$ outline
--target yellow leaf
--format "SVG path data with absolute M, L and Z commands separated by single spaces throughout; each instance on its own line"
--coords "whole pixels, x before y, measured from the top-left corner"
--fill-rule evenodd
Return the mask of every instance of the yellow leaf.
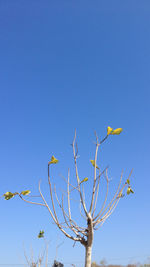
M 135 192 L 131 189 L 130 185 L 127 190 L 127 194 L 130 195 L 128 194 L 133 193 Z
M 124 130 L 122 128 L 118 128 L 114 130 L 110 133 L 113 135 L 118 135 Z
M 133 193 L 135 192 L 130 188 L 130 192 Z
M 90 160 L 90 161 L 95 168 L 95 160 Z M 96 168 L 99 169 L 99 168 L 96 164 Z
M 26 191 L 22 191 L 21 194 L 23 195 L 27 195 L 31 193 L 31 191 L 29 190 L 24 190 Z
M 110 135 L 113 130 L 113 127 L 112 129 L 109 125 L 107 128 L 107 135 Z
M 44 231 L 40 231 L 38 235 L 38 238 L 43 238 L 44 236 Z
M 126 182 L 129 186 L 130 183 L 130 180 L 128 178 Z
M 8 200 L 14 197 L 15 194 L 14 194 L 10 192 L 6 192 L 3 196 L 5 197 L 5 200 Z
M 82 183 L 88 181 L 88 177 L 86 177 L 79 183 Z
M 54 164 L 58 163 L 58 161 L 53 155 L 51 158 L 51 161 L 48 162 L 49 166 L 50 164 Z

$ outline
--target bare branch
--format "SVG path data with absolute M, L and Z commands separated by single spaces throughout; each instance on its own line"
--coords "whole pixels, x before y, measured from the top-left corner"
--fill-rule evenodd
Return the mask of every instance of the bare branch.
M 48 163 L 48 180 L 50 191 L 51 200 L 54 214 L 55 216 L 56 221 L 58 222 L 57 214 L 56 213 L 53 199 L 52 188 L 50 178 L 49 165 Z
M 68 205 L 69 219 L 71 227 L 73 230 L 72 226 L 73 227 L 71 218 L 71 214 L 70 201 L 70 193 L 69 186 L 70 172 L 68 168 L 68 176 L 67 189 L 67 195 Z
M 99 189 L 100 179 L 101 175 L 100 170 L 99 168 L 99 172 L 98 181 L 96 178 L 97 182 L 97 185 L 95 191 L 96 191 L 96 195 L 94 203 L 94 206 L 92 214 L 92 219 L 94 216 L 94 215 L 96 207 L 98 197 Z
M 80 205 L 79 203 L 80 209 L 80 213 L 82 217 L 86 220 L 87 220 L 87 217 L 82 214 L 81 207 L 81 198 L 80 200 Z M 85 198 L 84 185 L 82 184 L 83 200 L 85 204 Z
M 80 213 L 82 217 L 86 220 L 87 220 L 87 216 L 86 218 L 82 213 L 81 208 L 81 201 L 80 199 L 79 207 Z
M 103 139 L 102 140 L 101 142 L 100 140 L 100 146 L 108 137 L 108 135 L 105 135 L 107 136 Z
M 115 201 L 114 205 L 111 206 L 111 210 L 110 208 L 109 211 L 105 214 L 107 215 L 105 215 L 107 219 L 112 213 L 118 204 L 119 201 L 121 197 L 119 197 L 122 193 L 124 189 L 127 185 L 127 182 L 125 182 L 125 183 L 120 190 L 118 194 L 118 197 L 117 195 Z M 132 173 L 133 169 L 132 169 L 128 177 L 128 179 L 129 179 Z
M 58 202 L 58 204 L 62 211 L 64 219 L 66 220 L 64 221 L 66 222 L 62 223 L 59 224 L 61 225 L 65 223 L 65 224 L 69 225 L 68 224 L 69 221 L 70 223 L 69 216 L 65 211 L 64 209 L 63 202 L 61 205 L 57 195 L 56 191 L 56 187 L 54 185 L 54 190 L 57 202 Z M 85 233 L 85 229 L 87 228 L 79 227 L 75 221 L 71 219 L 71 224 L 72 226 L 67 227 L 73 231 L 74 228 L 75 230 L 76 228 L 77 232 L 83 233 L 81 234 L 86 235 Z M 68 219 L 68 220 L 67 222 L 66 216 Z M 64 229 L 64 226 L 63 227 Z
M 114 195 L 114 196 L 110 202 L 106 207 L 103 212 L 103 209 L 100 210 L 100 211 L 94 219 L 94 221 L 99 217 L 103 215 L 108 208 L 109 208 L 116 197 L 118 193 L 121 183 L 123 174 L 123 172 L 122 172 L 119 183 L 118 187 Z M 106 203 L 106 201 L 103 202 Z M 104 204 L 103 207 L 104 209 Z
M 70 192 L 71 192 L 76 189 L 76 190 L 80 191 L 78 189 L 78 187 L 73 186 L 70 182 L 69 185 L 70 186 L 74 189 L 71 189 Z M 67 185 L 68 183 L 68 182 L 65 177 L 61 175 L 61 176 L 66 183 Z
M 39 191 L 42 198 L 51 216 L 57 226 L 65 235 L 67 237 L 75 241 L 80 241 L 80 239 L 72 236 L 70 235 L 63 229 L 61 225 L 58 221 L 58 219 L 56 222 L 56 219 L 53 214 L 44 197 L 42 193 L 41 194 L 40 183 L 39 181 Z
M 96 146 L 95 157 L 94 172 L 94 178 L 93 185 L 92 196 L 91 203 L 89 211 L 89 213 L 91 213 L 93 206 L 95 194 L 96 179 L 96 167 L 97 169 L 96 163 L 97 159 L 98 147 L 99 147 L 98 138 L 96 134 Z
M 56 250 L 55 261 L 57 258 L 58 252 L 58 248 L 65 243 L 63 242 L 65 241 L 62 242 L 56 246 Z
M 108 217 L 111 215 L 116 208 L 119 202 L 120 198 L 116 198 L 115 200 L 109 209 L 109 210 L 105 215 L 104 217 L 99 220 L 98 219 L 95 225 L 98 225 L 100 222 L 101 224 L 96 230 L 100 228 Z M 125 184 L 122 189 L 121 189 L 119 193 L 121 193 L 126 185 L 127 184 Z
M 46 205 L 41 203 L 34 202 L 24 199 L 21 194 L 18 194 L 19 197 L 24 201 L 28 203 L 42 206 L 46 207 Z
M 57 223 L 56 218 L 54 216 L 51 210 L 44 197 L 41 191 L 40 186 L 40 182 L 42 181 L 39 181 L 39 191 L 42 198 L 45 204 L 45 205 L 49 212 L 52 218 L 57 225 Z
M 76 234 L 75 230 L 73 228 L 72 230 L 72 225 L 70 221 L 70 217 L 69 220 L 70 225 L 69 225 L 67 220 L 66 217 L 69 217 L 68 214 L 67 215 L 64 209 L 63 200 L 63 193 L 62 195 L 62 206 L 61 204 L 62 208 L 63 216 L 65 221 L 69 228 L 71 228 L 72 231 Z
M 76 136 L 76 132 L 75 130 L 75 134 L 72 146 L 73 148 L 74 162 L 75 163 L 76 177 L 78 185 L 78 189 L 79 191 L 81 202 L 85 213 L 88 218 L 88 214 L 85 203 L 83 199 L 83 198 L 80 186 L 81 185 L 80 182 L 78 172 L 77 164 L 77 160 L 76 160 L 77 158 L 78 148 L 76 152 L 75 147 Z M 77 144 L 76 147 L 77 149 Z
M 103 222 L 110 216 L 117 206 L 120 199 L 120 196 L 118 199 L 117 194 L 116 196 L 109 208 L 109 209 L 106 214 L 102 217 L 98 219 L 97 220 L 94 224 L 94 226 L 100 224 L 98 223 Z M 118 195 L 120 195 L 123 191 L 126 186 L 128 185 L 125 183 L 120 190 Z
M 73 237 L 66 232 L 64 230 L 60 224 L 57 217 L 56 213 L 53 199 L 52 190 L 50 178 L 49 171 L 49 164 L 48 166 L 48 179 L 50 190 L 50 194 L 53 208 L 54 214 L 54 215 L 53 215 L 48 205 L 47 206 L 48 209 L 53 219 L 54 219 L 54 216 L 55 215 L 55 220 L 54 220 L 60 230 L 68 237 L 73 240 L 77 241 L 81 241 L 81 237 L 75 238 L 77 237 Z M 66 214 L 62 205 L 62 210 L 66 224 L 68 225 L 68 223 L 66 219 Z M 73 232 L 74 232 L 74 231 L 72 228 Z
M 26 254 L 25 247 L 24 250 L 24 255 L 28 265 L 30 265 L 30 263 Z
M 72 224 L 71 219 L 69 216 L 70 227 L 69 224 L 67 222 L 64 211 L 63 200 L 63 194 L 62 197 L 62 209 L 64 217 L 66 223 L 69 227 L 76 235 L 77 237 L 79 235 L 81 239 L 81 236 L 77 233 L 80 231 L 76 231 L 74 226 Z
M 62 228 L 69 229 L 70 229 L 70 225 L 68 226 L 69 219 L 68 222 L 66 218 L 68 216 L 64 210 L 63 209 L 63 208 L 58 199 L 56 192 L 55 191 L 57 201 L 59 206 L 60 207 L 65 221 L 63 222 L 59 222 L 59 224 L 60 224 Z M 67 225 L 67 226 L 64 225 L 68 224 Z
M 68 216 L 65 212 L 64 210 L 63 212 L 63 208 L 62 205 L 61 205 L 57 195 L 56 190 L 55 183 L 54 185 L 54 191 L 56 199 L 60 208 L 61 208 L 63 215 L 65 214 L 65 219 L 64 217 L 65 221 L 65 222 L 61 223 L 60 224 L 60 225 L 65 224 L 66 224 L 66 216 L 68 217 Z M 66 228 L 70 228 L 70 226 L 68 227 L 63 226 L 63 229 L 65 227 Z M 67 224 L 68 226 L 68 221 Z
M 108 194 L 108 187 L 109 183 L 108 185 L 109 182 L 107 174 L 107 167 L 106 170 L 106 176 L 107 186 L 106 193 L 105 197 L 104 202 L 100 211 L 99 210 L 99 215 L 100 215 L 104 208 L 107 200 Z M 94 218 L 94 213 L 95 209 L 93 212 L 93 216 Z M 96 204 L 95 207 L 96 209 Z M 99 185 L 99 184 L 98 183 L 98 185 Z

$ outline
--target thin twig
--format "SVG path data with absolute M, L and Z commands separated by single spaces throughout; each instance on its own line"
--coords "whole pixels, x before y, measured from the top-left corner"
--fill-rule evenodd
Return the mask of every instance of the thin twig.
M 78 174 L 77 161 L 76 162 L 78 150 L 77 145 L 76 146 L 77 151 L 75 151 L 75 144 L 76 136 L 76 132 L 75 130 L 75 134 L 72 146 L 73 148 L 74 162 L 75 163 L 76 177 L 78 185 L 79 192 L 81 201 L 84 211 L 87 217 L 88 215 L 85 203 L 83 200 L 83 198 L 80 186 L 80 182 Z
M 58 223 L 58 220 L 55 208 L 53 199 L 52 188 L 50 178 L 49 165 L 48 163 L 48 180 L 50 191 L 51 200 L 54 214 L 56 220 Z
M 41 194 L 40 185 L 40 181 L 39 184 L 39 191 L 42 198 L 51 216 L 58 228 L 63 232 L 65 236 L 75 241 L 77 241 L 81 242 L 81 238 L 75 237 L 74 237 L 69 234 L 62 228 L 61 224 L 57 221 L 56 220 L 56 219 L 53 214 L 44 197 L 42 193 Z
M 116 196 L 117 195 L 121 184 L 123 173 L 124 172 L 122 172 L 118 186 L 113 198 L 112 199 L 106 207 L 102 213 L 102 210 L 100 210 L 100 211 L 94 219 L 94 221 L 99 217 L 103 215 L 105 212 L 110 206 L 114 200 Z
M 104 202 L 100 211 L 99 212 L 99 217 L 104 208 L 107 200 L 108 194 L 108 190 L 109 186 L 108 188 L 109 184 L 108 182 L 109 182 L 107 174 L 107 168 L 106 171 L 106 176 L 107 186 L 106 193 L 105 197 Z M 94 214 L 93 215 L 94 217 Z
M 120 198 L 119 199 L 116 195 L 116 197 L 111 205 L 110 205 L 109 209 L 105 215 L 96 221 L 96 223 L 94 223 L 94 226 L 97 225 L 102 221 L 104 221 L 110 216 L 117 206 L 118 202 L 119 202 Z M 127 186 L 126 182 L 122 187 L 119 192 L 119 194 L 122 193 L 125 187 L 126 186 Z
M 56 198 L 57 201 L 60 208 L 61 208 L 62 212 L 65 216 L 66 217 L 68 218 L 68 219 L 68 221 L 67 220 L 67 219 L 65 218 L 64 217 L 65 221 L 65 222 L 59 224 L 61 225 L 65 223 L 66 225 L 66 221 L 68 222 L 70 221 L 69 220 L 69 215 L 67 214 L 63 208 L 63 205 L 61 205 L 56 192 L 56 188 L 54 185 L 54 190 Z M 75 221 L 71 219 L 71 223 L 74 225 L 72 227 L 75 228 L 75 229 L 83 234 L 84 234 L 84 232 L 86 228 L 80 227 L 79 227 Z M 70 228 L 70 227 L 72 226 L 68 227 Z M 63 227 L 64 229 L 64 226 Z
M 28 203 L 42 206 L 47 206 L 45 204 L 34 202 L 24 199 L 21 194 L 18 194 L 20 198 L 24 201 Z
M 78 187 L 74 186 L 70 183 L 69 184 L 73 189 L 69 191 L 71 192 L 75 189 L 78 190 Z M 68 183 L 65 177 L 61 175 L 60 175 L 62 179 L 66 182 L 67 185 Z
M 89 213 L 91 213 L 93 206 L 95 194 L 96 180 L 96 167 L 97 169 L 96 163 L 97 159 L 98 147 L 99 147 L 98 138 L 96 134 L 96 142 L 97 140 L 96 145 L 95 158 L 94 163 L 95 161 L 94 168 L 94 179 L 93 184 L 92 197 L 90 206 Z

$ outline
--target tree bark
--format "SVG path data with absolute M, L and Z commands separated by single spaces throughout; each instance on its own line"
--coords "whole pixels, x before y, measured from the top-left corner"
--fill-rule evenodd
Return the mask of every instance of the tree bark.
M 87 224 L 88 228 L 87 226 L 88 237 L 87 235 L 87 240 L 85 246 L 85 267 L 91 267 L 91 258 L 92 252 L 93 236 L 93 225 L 91 213 L 88 213 Z
M 92 249 L 92 245 L 90 246 L 87 245 L 85 248 L 86 249 L 85 258 L 85 267 L 91 267 L 91 261 Z

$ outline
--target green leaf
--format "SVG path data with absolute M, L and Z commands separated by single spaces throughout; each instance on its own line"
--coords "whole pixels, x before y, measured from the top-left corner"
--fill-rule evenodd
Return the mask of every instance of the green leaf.
M 38 237 L 39 238 L 44 238 L 44 231 L 43 230 L 39 232 Z
M 22 191 L 21 194 L 25 196 L 26 195 L 30 194 L 32 192 L 29 190 L 24 190 L 26 191 Z
M 58 163 L 58 160 L 53 156 L 52 156 L 50 161 L 48 162 L 49 166 L 50 164 L 54 164 Z
M 7 192 L 3 195 L 6 201 L 7 200 L 8 200 L 14 197 L 15 195 L 15 194 L 11 192 Z

